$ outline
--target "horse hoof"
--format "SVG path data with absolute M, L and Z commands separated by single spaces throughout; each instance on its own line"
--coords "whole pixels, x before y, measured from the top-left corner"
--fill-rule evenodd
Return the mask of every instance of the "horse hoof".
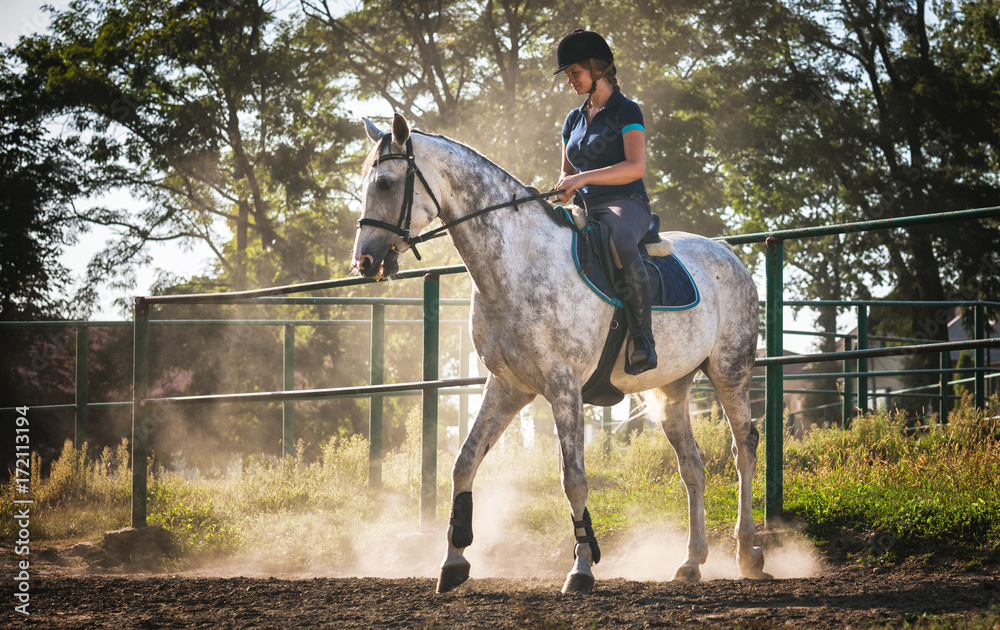
M 696 565 L 681 565 L 676 570 L 672 578 L 673 581 L 677 581 L 689 583 L 699 583 L 701 578 L 700 567 Z
M 773 577 L 763 571 L 764 561 L 763 550 L 759 547 L 752 547 L 750 553 L 739 557 L 739 562 L 741 573 L 745 578 L 752 579 L 773 579 Z
M 450 565 L 442 567 L 440 576 L 436 590 L 437 593 L 445 593 L 457 587 L 465 582 L 469 578 L 470 568 L 471 564 L 466 561 L 462 563 Z
M 595 582 L 595 578 L 591 575 L 583 573 L 573 573 L 568 575 L 565 583 L 562 589 L 562 593 L 573 593 L 588 594 L 592 592 Z

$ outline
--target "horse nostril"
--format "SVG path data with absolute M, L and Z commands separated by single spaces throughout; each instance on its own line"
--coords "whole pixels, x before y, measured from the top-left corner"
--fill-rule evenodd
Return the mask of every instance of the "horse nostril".
M 356 261 L 355 265 L 358 270 L 363 274 L 370 269 L 374 262 L 373 256 L 369 255 L 361 255 Z

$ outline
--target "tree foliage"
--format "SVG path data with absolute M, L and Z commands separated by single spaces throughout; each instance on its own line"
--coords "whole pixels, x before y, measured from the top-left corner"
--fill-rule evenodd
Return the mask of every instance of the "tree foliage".
M 552 72 L 555 46 L 563 35 L 582 25 L 605 34 L 615 50 L 623 91 L 643 106 L 647 138 L 647 187 L 664 226 L 714 236 L 996 205 L 1000 194 L 999 1 L 851 0 L 574 1 L 536 0 L 369 0 L 350 9 L 329 0 L 304 0 L 290 8 L 265 0 L 77 0 L 55 14 L 51 28 L 4 51 L 3 183 L 30 182 L 7 200 L 11 217 L 3 243 L 4 311 L 31 316 L 64 314 L 54 296 L 69 283 L 53 254 L 86 225 L 110 226 L 118 237 L 90 263 L 81 303 L 91 302 L 102 279 L 128 285 L 152 241 L 206 242 L 216 254 L 216 267 L 195 278 L 161 277 L 157 292 L 188 292 L 269 286 L 346 275 L 357 206 L 357 170 L 367 145 L 357 120 L 372 111 L 398 110 L 427 131 L 447 134 L 478 149 L 527 183 L 546 190 L 558 176 L 562 118 L 580 102 Z M 995 221 L 841 235 L 786 243 L 795 297 L 834 300 L 885 294 L 900 299 L 984 298 L 1000 294 L 1000 229 Z M 270 361 L 279 341 L 276 330 L 234 340 L 206 330 L 177 339 L 161 366 L 165 379 L 181 365 L 181 350 L 196 358 L 190 382 L 199 387 L 264 388 L 240 349 L 253 347 Z M 359 336 L 316 330 L 298 339 L 304 385 L 348 384 L 362 379 L 353 357 L 364 352 Z M 363 429 L 363 409 L 349 402 L 305 412 L 321 433 Z M 872 315 L 885 331 L 910 336 L 924 332 L 936 314 L 915 309 L 893 316 Z M 391 356 L 403 366 L 390 379 L 404 378 L 420 360 L 416 337 L 403 333 L 390 341 Z M 124 188 L 140 206 L 117 208 L 85 201 Z M 329 317 L 347 312 L 325 306 L 285 310 L 287 317 Z M 417 285 L 400 283 L 352 294 L 418 295 Z M 456 261 L 454 249 L 437 244 L 429 249 L 429 265 Z M 837 331 L 837 310 L 825 307 L 817 320 L 823 330 Z M 174 379 L 171 393 L 190 393 L 196 386 Z
M 72 200 L 80 191 L 80 172 L 70 156 L 71 143 L 48 137 L 33 102 L 24 96 L 22 78 L 12 71 L 6 59 L 0 57 L 0 216 L 4 217 L 0 230 L 0 321 L 73 315 L 75 310 L 57 295 L 71 285 L 70 271 L 59 261 L 63 247 L 72 243 L 81 223 L 73 212 Z
M 93 195 L 123 188 L 145 204 L 141 209 L 97 207 L 86 210 L 86 221 L 115 228 L 121 237 L 90 263 L 90 281 L 97 281 L 148 261 L 141 254 L 147 242 L 177 240 L 204 242 L 215 252 L 218 270 L 213 282 L 233 289 L 327 276 L 333 248 L 347 239 L 343 212 L 334 211 L 349 192 L 343 182 L 346 145 L 353 139 L 352 130 L 336 112 L 340 91 L 328 81 L 337 58 L 316 53 L 317 44 L 309 29 L 293 21 L 278 21 L 264 1 L 76 0 L 66 11 L 55 13 L 50 32 L 21 40 L 12 53 L 25 68 L 24 78 L 48 116 L 65 116 L 79 149 L 76 156 L 88 171 L 87 192 Z

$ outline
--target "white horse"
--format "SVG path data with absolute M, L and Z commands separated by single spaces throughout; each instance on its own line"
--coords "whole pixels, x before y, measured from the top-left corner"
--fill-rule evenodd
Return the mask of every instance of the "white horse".
M 413 243 L 413 237 L 439 216 L 472 277 L 471 333 L 477 353 L 489 371 L 480 410 L 455 461 L 453 471 L 453 509 L 437 591 L 445 593 L 468 579 L 470 564 L 463 554 L 472 541 L 472 486 L 478 467 L 516 414 L 540 394 L 551 404 L 561 449 L 562 483 L 571 508 L 576 538 L 575 560 L 562 592 L 590 592 L 595 581 L 591 567 L 600 555 L 586 507 L 588 488 L 584 465 L 584 417 L 581 386 L 596 369 L 614 309 L 581 280 L 570 253 L 572 231 L 556 223 L 538 200 L 463 219 L 476 209 L 530 196 L 536 192 L 469 147 L 445 137 L 414 132 L 397 113 L 389 137 L 365 119 L 367 133 L 375 144 L 363 168 L 363 206 L 352 259 L 354 271 L 370 278 L 397 272 L 397 255 Z M 634 376 L 624 374 L 624 355 L 619 356 L 611 382 L 624 393 L 644 392 L 677 456 L 679 471 L 688 492 L 689 530 L 686 556 L 672 579 L 698 582 L 708 551 L 705 527 L 703 455 L 693 435 L 688 411 L 690 386 L 699 369 L 709 377 L 729 420 L 739 481 L 739 504 L 735 535 L 739 565 L 744 577 L 763 578 L 764 552 L 753 544 L 756 529 L 751 512 L 751 490 L 759 434 L 752 423 L 749 394 L 758 332 L 758 294 L 749 273 L 727 245 L 688 233 L 673 232 L 666 235 L 700 289 L 701 303 L 685 311 L 655 311 L 652 324 L 660 361 L 657 369 Z

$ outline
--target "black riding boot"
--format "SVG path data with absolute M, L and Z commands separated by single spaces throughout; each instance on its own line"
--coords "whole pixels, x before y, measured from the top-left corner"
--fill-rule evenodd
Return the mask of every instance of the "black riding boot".
M 657 367 L 654 339 L 651 330 L 651 312 L 648 276 L 645 264 L 641 256 L 636 255 L 631 262 L 622 269 L 624 284 L 622 295 L 630 331 L 630 335 L 626 347 L 625 373 L 635 375 Z

